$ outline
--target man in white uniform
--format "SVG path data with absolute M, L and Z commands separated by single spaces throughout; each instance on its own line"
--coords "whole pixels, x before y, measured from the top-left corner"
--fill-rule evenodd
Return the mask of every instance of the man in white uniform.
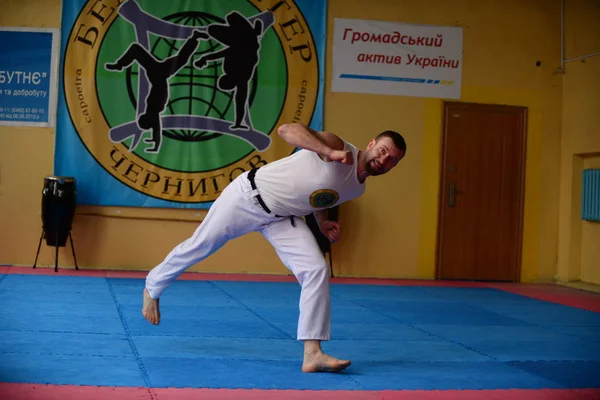
M 406 144 L 401 134 L 391 131 L 383 132 L 369 142 L 365 150 L 360 150 L 331 133 L 315 131 L 301 124 L 292 123 L 279 126 L 278 133 L 282 139 L 300 150 L 289 156 L 243 174 L 230 183 L 213 204 L 205 218 L 192 236 L 174 248 L 161 263 L 149 272 L 143 294 L 142 314 L 151 323 L 158 324 L 160 320 L 159 299 L 164 290 L 184 271 L 214 253 L 230 240 L 254 231 L 259 232 L 271 243 L 286 267 L 292 271 L 301 286 L 300 305 L 297 340 L 304 342 L 303 372 L 340 371 L 349 366 L 351 361 L 337 359 L 324 354 L 319 343 L 330 339 L 330 311 L 329 268 L 315 238 L 302 217 L 313 212 L 322 232 L 332 243 L 340 239 L 340 228 L 337 222 L 327 220 L 327 209 L 346 201 L 357 198 L 364 193 L 366 177 L 387 173 L 405 156 Z

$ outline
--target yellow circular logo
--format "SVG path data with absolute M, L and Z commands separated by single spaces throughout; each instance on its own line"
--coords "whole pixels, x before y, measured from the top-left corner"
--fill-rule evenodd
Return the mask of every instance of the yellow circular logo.
M 169 201 L 198 203 L 214 201 L 225 187 L 242 172 L 293 154 L 294 148 L 282 140 L 276 132 L 278 125 L 293 122 L 310 123 L 316 107 L 319 85 L 319 69 L 316 49 L 309 27 L 293 1 L 286 1 L 286 6 L 273 7 L 273 2 L 257 0 L 236 0 L 216 6 L 205 2 L 138 0 L 89 0 L 80 13 L 72 28 L 65 53 L 63 76 L 65 99 L 74 128 L 88 151 L 103 168 L 122 183 L 146 195 Z
M 325 208 L 330 207 L 337 203 L 339 199 L 339 195 L 336 191 L 328 189 L 322 189 L 313 192 L 310 196 L 310 203 L 313 207 L 318 208 Z

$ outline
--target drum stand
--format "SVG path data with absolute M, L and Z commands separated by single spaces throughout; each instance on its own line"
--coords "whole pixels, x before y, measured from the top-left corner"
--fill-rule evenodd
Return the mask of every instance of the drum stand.
M 45 230 L 46 229 L 42 228 L 42 234 L 41 234 L 38 246 L 36 257 L 34 263 L 33 268 L 36 268 L 37 261 L 39 253 L 41 248 L 42 240 L 44 238 Z M 72 251 L 73 256 L 75 264 L 75 269 L 78 270 L 78 267 L 76 259 L 74 247 L 70 230 L 69 232 L 69 237 L 71 245 Z M 55 256 L 55 272 L 59 271 L 58 270 L 58 250 L 59 246 L 54 246 L 56 247 Z M 58 231 L 57 233 L 57 238 L 58 236 Z

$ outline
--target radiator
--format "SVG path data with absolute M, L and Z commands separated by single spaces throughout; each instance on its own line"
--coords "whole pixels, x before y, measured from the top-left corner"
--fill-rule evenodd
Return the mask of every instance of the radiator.
M 588 221 L 600 221 L 600 169 L 583 169 L 582 196 L 581 219 Z

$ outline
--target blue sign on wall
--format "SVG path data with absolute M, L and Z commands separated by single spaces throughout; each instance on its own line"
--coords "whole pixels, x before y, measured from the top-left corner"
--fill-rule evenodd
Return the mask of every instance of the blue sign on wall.
M 55 123 L 56 99 L 56 76 L 60 42 L 58 29 L 0 27 L 0 93 L 0 125 L 53 127 Z

